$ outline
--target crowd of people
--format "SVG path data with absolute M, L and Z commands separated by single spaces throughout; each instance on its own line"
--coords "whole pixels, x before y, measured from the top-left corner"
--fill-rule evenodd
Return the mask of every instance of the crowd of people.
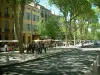
M 23 48 L 26 54 L 27 53 L 32 53 L 36 52 L 38 54 L 46 53 L 47 51 L 47 49 L 54 47 L 59 46 L 60 43 L 55 42 L 51 41 L 47 42 L 48 41 L 42 41 L 44 40 L 36 42 L 35 41 L 31 43 L 23 43 Z M 17 47 L 19 51 L 18 42 L 16 43 L 5 43 L 4 47 L 5 49 L 5 51 L 13 51 L 11 50 L 16 51 L 17 49 Z M 16 48 L 16 49 L 15 50 L 15 48 Z
M 36 42 L 32 43 L 27 43 L 23 44 L 23 49 L 26 50 L 26 53 L 34 53 L 35 51 L 39 54 L 42 54 L 44 52 L 45 54 L 48 48 L 48 44 L 43 42 L 39 42 L 35 43 Z

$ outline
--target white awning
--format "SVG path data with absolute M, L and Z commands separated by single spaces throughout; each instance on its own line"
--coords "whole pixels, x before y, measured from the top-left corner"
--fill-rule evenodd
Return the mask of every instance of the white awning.
M 0 42 L 20 42 L 17 40 L 0 40 Z

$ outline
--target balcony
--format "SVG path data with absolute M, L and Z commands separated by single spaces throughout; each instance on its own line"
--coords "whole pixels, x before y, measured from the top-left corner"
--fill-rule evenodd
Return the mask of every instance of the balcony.
M 5 28 L 4 32 L 5 30 L 5 32 L 9 32 L 9 29 Z

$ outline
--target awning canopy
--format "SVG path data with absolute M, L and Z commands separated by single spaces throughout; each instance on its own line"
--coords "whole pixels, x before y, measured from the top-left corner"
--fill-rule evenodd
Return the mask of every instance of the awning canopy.
M 20 42 L 17 40 L 0 40 L 0 42 Z

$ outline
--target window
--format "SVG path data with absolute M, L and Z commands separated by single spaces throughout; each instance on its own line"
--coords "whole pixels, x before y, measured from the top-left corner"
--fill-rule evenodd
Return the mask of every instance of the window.
M 36 21 L 36 17 L 37 16 L 33 15 L 33 21 Z
M 39 16 L 37 16 L 37 21 L 39 21 Z
M 7 6 L 5 9 L 5 17 L 9 17 L 9 8 Z
M 43 13 L 41 13 L 41 17 L 44 17 Z
M 29 20 L 30 20 L 30 13 L 26 13 L 26 19 Z
M 28 31 L 30 31 L 30 24 L 27 24 L 28 28 Z
M 9 26 L 9 21 L 7 19 L 5 22 L 5 28 L 8 28 Z
M 9 30 L 9 21 L 7 19 L 5 22 L 5 32 L 8 32 Z

